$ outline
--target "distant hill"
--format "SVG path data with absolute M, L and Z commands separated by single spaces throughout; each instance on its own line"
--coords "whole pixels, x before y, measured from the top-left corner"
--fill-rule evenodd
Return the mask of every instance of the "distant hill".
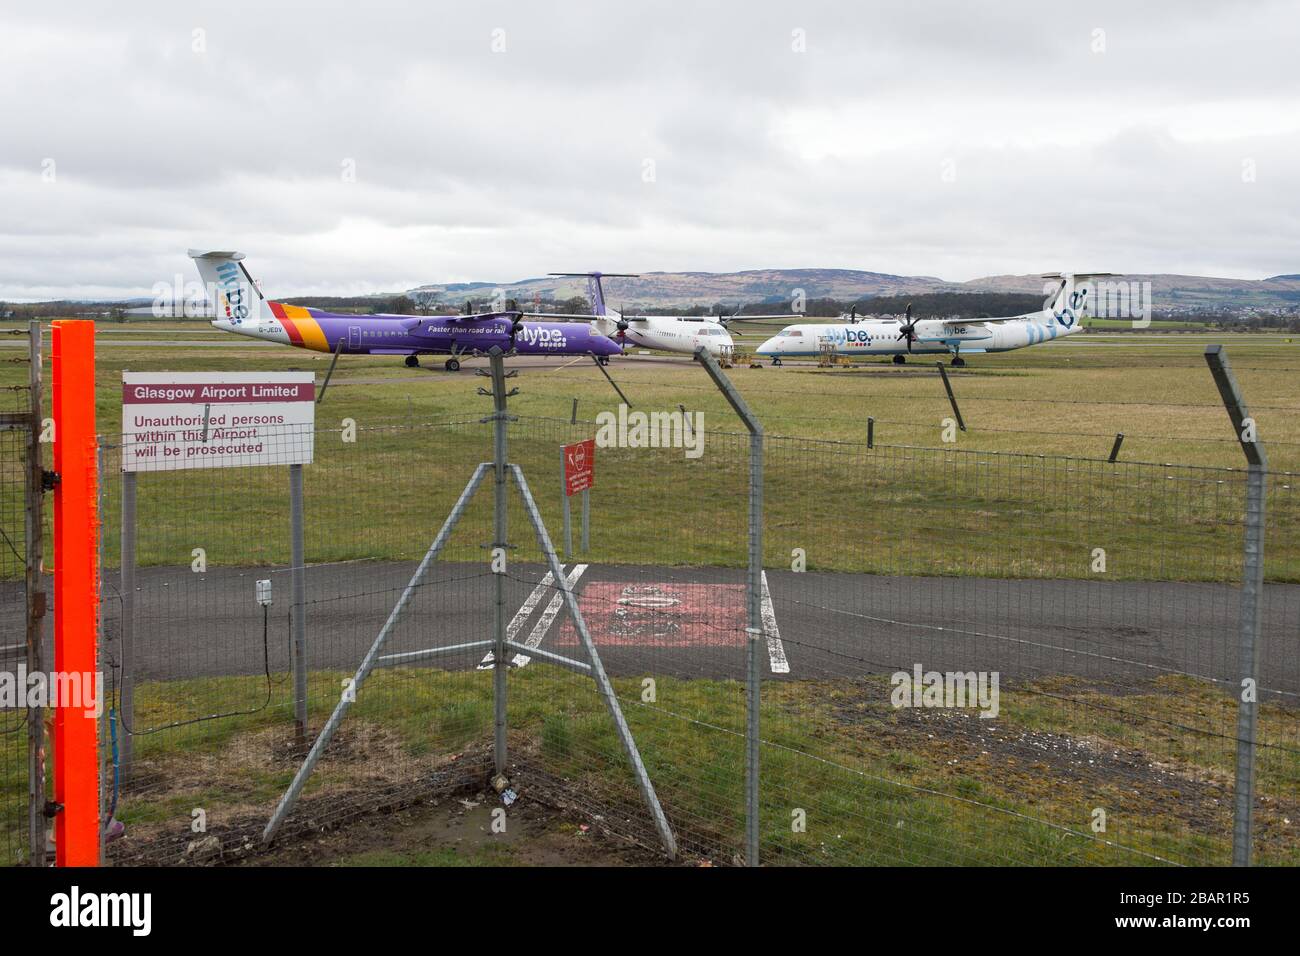
M 1129 274 L 1116 276 L 1110 281 L 1133 282 L 1150 282 L 1154 308 L 1163 311 L 1210 311 L 1245 308 L 1279 308 L 1300 305 L 1300 276 L 1277 276 L 1260 281 L 1173 274 Z M 980 278 L 962 284 L 964 288 L 974 291 L 990 291 L 1014 293 L 1042 293 L 1045 280 L 1037 276 L 1009 275 Z
M 805 299 L 824 298 L 849 300 L 870 296 L 958 290 L 960 285 L 932 277 L 910 277 L 852 270 L 816 269 L 792 269 L 784 270 L 756 270 L 732 273 L 666 272 L 643 273 L 639 278 L 610 278 L 603 281 L 607 304 L 616 309 L 686 308 L 719 304 L 734 306 L 751 303 L 770 303 L 787 309 L 796 289 L 802 289 Z M 560 301 L 587 296 L 587 279 L 550 276 L 500 284 L 486 283 L 430 284 L 408 291 L 408 295 L 432 295 L 452 301 L 457 298 L 491 296 L 500 288 L 506 297 L 526 303 L 536 300 Z
M 908 276 L 844 269 L 769 269 L 727 273 L 685 272 L 646 272 L 637 278 L 611 278 L 603 281 L 607 302 L 613 308 L 630 311 L 766 304 L 787 310 L 797 290 L 802 290 L 805 298 L 855 302 L 877 298 L 942 293 L 981 292 L 1042 297 L 1045 281 L 1037 275 L 997 275 L 957 283 L 930 276 Z M 1113 281 L 1150 282 L 1155 310 L 1177 312 L 1300 307 L 1300 274 L 1281 275 L 1259 280 L 1247 280 L 1172 274 L 1130 274 L 1115 277 Z M 586 279 L 547 276 L 504 283 L 483 282 L 422 285 L 406 293 L 413 297 L 454 303 L 468 298 L 478 302 L 491 298 L 499 288 L 505 296 L 525 304 L 540 300 L 554 302 L 587 298 Z

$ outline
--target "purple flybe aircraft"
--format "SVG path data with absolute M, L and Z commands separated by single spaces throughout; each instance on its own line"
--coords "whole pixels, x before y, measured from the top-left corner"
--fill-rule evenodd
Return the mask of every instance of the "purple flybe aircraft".
M 463 355 L 488 352 L 493 346 L 522 355 L 591 355 L 602 363 L 623 349 L 588 323 L 522 321 L 524 313 L 516 310 L 457 316 L 354 315 L 342 314 L 266 300 L 243 264 L 244 255 L 237 252 L 189 250 L 216 310 L 215 328 L 242 335 L 329 353 L 404 356 L 407 367 L 418 366 L 421 354 L 448 355 L 444 368 L 457 372 Z

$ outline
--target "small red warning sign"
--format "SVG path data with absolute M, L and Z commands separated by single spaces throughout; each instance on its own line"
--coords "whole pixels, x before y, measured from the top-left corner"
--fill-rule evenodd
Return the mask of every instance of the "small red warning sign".
M 593 438 L 563 447 L 566 496 L 571 496 L 594 487 L 594 472 L 595 442 Z

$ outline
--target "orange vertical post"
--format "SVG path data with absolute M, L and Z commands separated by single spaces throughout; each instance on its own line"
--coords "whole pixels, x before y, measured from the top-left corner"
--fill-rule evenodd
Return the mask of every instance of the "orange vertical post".
M 54 712 L 54 801 L 62 807 L 55 817 L 56 866 L 97 866 L 99 862 L 99 776 L 97 700 L 103 686 L 97 673 L 97 633 L 99 595 L 94 322 L 61 320 L 53 322 L 51 372 L 54 427 L 54 546 L 55 578 L 54 590 L 55 676 L 51 689 Z

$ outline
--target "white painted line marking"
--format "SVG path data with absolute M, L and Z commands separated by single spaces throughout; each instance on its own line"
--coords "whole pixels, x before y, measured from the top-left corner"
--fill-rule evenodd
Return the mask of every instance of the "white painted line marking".
M 548 604 L 531 633 L 524 643 L 528 647 L 533 648 L 539 645 L 552 625 L 560 610 L 563 599 L 563 593 L 557 590 Z M 566 576 L 566 586 L 571 590 L 586 569 L 587 564 L 577 564 Z M 516 667 L 524 667 L 531 659 L 528 655 L 518 654 L 513 658 L 513 662 Z
M 543 596 L 550 588 L 554 579 L 549 570 L 536 586 L 508 624 L 506 637 L 508 641 L 514 641 L 523 625 L 540 602 Z M 494 657 L 492 652 L 488 652 L 476 669 L 482 670 L 491 669 L 494 665 Z
M 774 673 L 786 674 L 790 671 L 776 619 L 765 570 L 761 574 L 761 614 L 769 655 L 770 670 Z

